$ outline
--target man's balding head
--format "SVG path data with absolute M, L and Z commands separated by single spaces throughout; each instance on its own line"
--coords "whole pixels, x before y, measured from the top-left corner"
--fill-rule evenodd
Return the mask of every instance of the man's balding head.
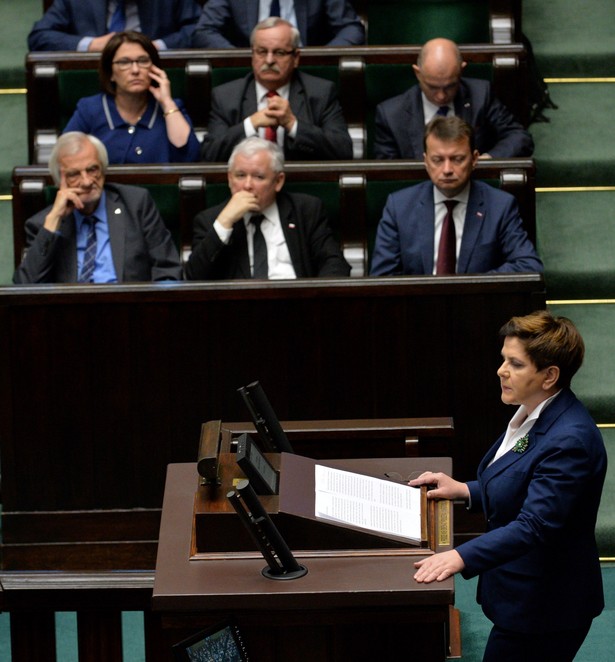
M 454 41 L 442 38 L 436 38 L 425 43 L 420 52 L 417 62 L 413 67 L 420 86 L 423 93 L 430 102 L 438 106 L 451 105 L 457 92 L 462 71 L 465 66 L 458 48 Z

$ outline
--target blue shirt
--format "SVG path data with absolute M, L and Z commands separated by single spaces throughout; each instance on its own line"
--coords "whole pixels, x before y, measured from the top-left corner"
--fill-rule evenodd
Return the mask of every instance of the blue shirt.
M 118 281 L 113 262 L 109 232 L 109 228 L 106 205 L 106 194 L 103 190 L 97 209 L 93 215 L 98 220 L 95 224 L 97 245 L 95 266 L 92 280 L 96 283 L 117 283 Z M 77 251 L 77 275 L 81 272 L 89 229 L 88 224 L 83 223 L 84 215 L 76 209 L 74 213 Z

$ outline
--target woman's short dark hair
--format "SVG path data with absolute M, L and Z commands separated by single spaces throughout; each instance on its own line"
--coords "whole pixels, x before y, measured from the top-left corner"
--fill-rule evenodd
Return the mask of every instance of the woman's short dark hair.
M 122 44 L 127 43 L 135 43 L 140 45 L 147 53 L 155 66 L 161 67 L 161 62 L 159 53 L 153 42 L 145 35 L 139 32 L 132 31 L 118 32 L 108 41 L 102 52 L 99 64 L 99 78 L 103 91 L 111 95 L 115 95 L 116 89 L 115 83 L 111 80 L 113 75 L 113 62 L 117 51 Z
M 571 320 L 565 317 L 553 315 L 544 309 L 525 316 L 513 317 L 500 329 L 500 338 L 515 337 L 523 344 L 525 351 L 539 371 L 551 366 L 557 366 L 560 370 L 560 375 L 556 385 L 560 388 L 568 387 L 574 375 L 582 365 L 585 349 L 584 342 L 579 332 Z

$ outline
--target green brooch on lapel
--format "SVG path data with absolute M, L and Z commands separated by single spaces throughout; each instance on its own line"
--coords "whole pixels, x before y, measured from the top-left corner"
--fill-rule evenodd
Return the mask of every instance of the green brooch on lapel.
M 519 454 L 524 452 L 528 449 L 529 441 L 528 434 L 519 439 L 513 446 L 512 451 Z

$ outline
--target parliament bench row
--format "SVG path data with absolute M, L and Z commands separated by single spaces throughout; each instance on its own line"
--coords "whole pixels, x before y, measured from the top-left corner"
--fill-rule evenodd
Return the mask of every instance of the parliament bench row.
M 355 158 L 364 158 L 372 153 L 373 117 L 377 104 L 406 90 L 416 82 L 412 67 L 418 56 L 421 46 L 380 47 L 367 46 L 342 48 L 316 47 L 301 50 L 300 70 L 334 81 L 338 87 L 340 102 L 353 139 Z M 56 139 L 72 115 L 80 98 L 100 92 L 97 68 L 100 55 L 96 53 L 52 52 L 28 53 L 26 60 L 28 130 L 28 158 L 30 163 L 46 163 Z M 173 95 L 183 99 L 198 136 L 202 137 L 207 131 L 211 93 L 213 87 L 245 75 L 250 69 L 250 49 L 218 50 L 195 50 L 168 50 L 161 53 L 162 63 L 172 82 Z M 464 58 L 468 63 L 464 75 L 491 80 L 496 96 L 526 125 L 529 118 L 527 101 L 528 85 L 527 54 L 522 44 L 496 46 L 488 44 L 467 44 L 460 47 Z
M 339 238 L 346 257 L 352 267 L 352 276 L 366 276 L 376 230 L 388 195 L 396 190 L 424 181 L 428 176 L 421 161 L 339 161 L 316 163 L 290 162 L 286 164 L 286 179 L 285 190 L 312 194 L 322 199 L 335 233 Z M 110 166 L 107 173 L 107 181 L 144 186 L 150 191 L 168 228 L 172 233 L 183 259 L 187 259 L 192 247 L 192 221 L 198 212 L 221 202 L 229 196 L 226 165 L 201 164 L 130 166 Z M 26 244 L 25 221 L 52 202 L 55 191 L 48 169 L 43 166 L 23 166 L 14 169 L 12 194 L 14 255 L 15 267 L 21 261 Z M 513 194 L 517 199 L 526 230 L 533 242 L 536 235 L 535 200 L 535 167 L 532 159 L 478 160 L 475 176 Z
M 434 36 L 444 36 L 459 42 L 472 42 L 511 43 L 521 40 L 522 20 L 522 0 L 350 0 L 365 27 L 368 44 L 394 44 L 421 43 Z M 53 0 L 43 0 L 43 11 L 50 7 Z M 196 0 L 201 4 L 206 4 L 207 0 Z

